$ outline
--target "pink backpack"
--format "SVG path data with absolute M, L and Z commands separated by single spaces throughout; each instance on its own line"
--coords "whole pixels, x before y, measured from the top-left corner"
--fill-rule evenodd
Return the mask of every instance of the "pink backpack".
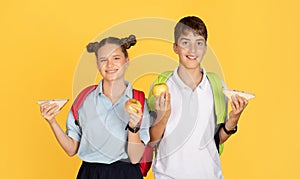
M 78 123 L 79 117 L 78 110 L 80 109 L 87 96 L 94 90 L 97 88 L 97 85 L 93 85 L 86 88 L 82 91 L 79 94 L 76 98 L 72 106 L 71 110 L 75 120 L 75 124 L 78 125 L 79 125 L 79 121 Z M 145 150 L 141 160 L 139 163 L 141 171 L 143 176 L 146 176 L 151 167 L 153 156 L 153 148 L 147 145 L 145 148 Z M 145 95 L 144 92 L 134 89 L 133 90 L 133 98 L 139 101 L 142 105 L 142 111 L 144 108 Z

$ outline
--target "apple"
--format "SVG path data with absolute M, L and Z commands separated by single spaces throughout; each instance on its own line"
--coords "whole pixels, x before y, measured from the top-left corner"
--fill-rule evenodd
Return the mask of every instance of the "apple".
M 131 99 L 127 100 L 125 104 L 125 108 L 127 112 L 130 110 L 131 110 L 136 113 L 138 113 L 138 111 L 133 107 L 134 105 L 139 108 L 143 107 L 142 106 L 140 102 L 138 100 L 134 99 Z
M 159 84 L 155 84 L 152 89 L 152 93 L 155 97 L 159 97 L 160 96 L 162 92 L 167 92 L 168 90 L 168 85 L 167 87 L 166 83 L 157 83 Z

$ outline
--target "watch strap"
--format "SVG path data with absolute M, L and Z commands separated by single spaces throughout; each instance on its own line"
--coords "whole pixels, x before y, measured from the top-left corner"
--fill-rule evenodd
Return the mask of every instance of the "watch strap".
M 140 125 L 138 124 L 133 128 L 130 127 L 129 122 L 128 122 L 126 127 L 125 130 L 127 130 L 127 128 L 130 132 L 135 133 L 137 133 L 140 129 Z
M 224 131 L 227 135 L 231 135 L 237 132 L 237 126 L 236 126 L 231 130 L 227 130 L 225 126 L 225 123 L 222 123 L 221 125 L 221 129 L 222 127 Z

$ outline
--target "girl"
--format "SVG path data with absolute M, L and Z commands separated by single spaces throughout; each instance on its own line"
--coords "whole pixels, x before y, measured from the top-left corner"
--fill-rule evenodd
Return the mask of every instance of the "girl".
M 71 111 L 68 116 L 66 134 L 56 121 L 55 117 L 59 112 L 57 104 L 42 103 L 40 108 L 42 116 L 47 120 L 58 142 L 68 155 L 72 156 L 78 153 L 79 157 L 83 162 L 76 178 L 81 179 L 139 179 L 143 178 L 138 164 L 143 154 L 146 145 L 150 139 L 149 134 L 149 113 L 146 104 L 144 108 L 144 115 L 142 115 L 142 109 L 136 106 L 133 107 L 138 111 L 136 113 L 131 110 L 125 111 L 124 105 L 126 101 L 132 97 L 132 85 L 123 79 L 129 63 L 129 59 L 127 49 L 136 44 L 136 39 L 134 35 L 131 35 L 127 38 L 120 39 L 113 37 L 109 37 L 104 39 L 99 42 L 90 43 L 87 47 L 88 52 L 92 52 L 96 54 L 97 66 L 99 71 L 103 78 L 95 89 L 88 95 L 79 111 L 79 125 L 75 124 L 74 116 Z M 142 126 L 136 127 L 142 118 Z M 135 130 L 128 130 L 128 128 L 133 129 Z

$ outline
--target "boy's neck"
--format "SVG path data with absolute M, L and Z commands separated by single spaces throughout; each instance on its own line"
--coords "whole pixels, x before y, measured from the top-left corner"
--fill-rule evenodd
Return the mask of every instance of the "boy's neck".
M 202 74 L 200 67 L 196 69 L 186 69 L 184 66 L 180 65 L 179 66 L 178 71 L 178 75 L 183 82 L 189 87 L 193 90 L 199 85 L 202 80 L 203 76 L 203 72 Z
M 106 97 L 107 97 L 111 100 L 113 104 L 123 95 L 125 90 L 126 90 L 126 86 L 124 80 L 110 81 L 108 81 L 104 80 L 102 86 L 103 93 L 104 93 Z

